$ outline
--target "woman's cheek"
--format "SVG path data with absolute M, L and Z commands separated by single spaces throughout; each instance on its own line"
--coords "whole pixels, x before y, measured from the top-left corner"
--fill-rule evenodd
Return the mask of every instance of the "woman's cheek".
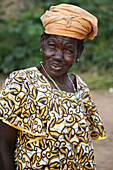
M 66 61 L 67 61 L 68 64 L 72 66 L 75 60 L 74 57 L 67 57 Z
M 43 57 L 46 58 L 52 58 L 50 57 L 54 56 L 54 52 L 50 51 L 46 50 L 48 51 L 43 51 Z

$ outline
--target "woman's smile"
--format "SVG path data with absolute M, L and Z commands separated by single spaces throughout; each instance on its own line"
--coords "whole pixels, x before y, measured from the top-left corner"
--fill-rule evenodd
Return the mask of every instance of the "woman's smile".
M 56 62 L 58 63 L 52 62 L 50 64 L 50 68 L 53 70 L 58 71 L 62 69 L 63 68 L 63 64 Z
M 52 68 L 52 69 L 57 71 L 62 69 L 62 66 L 55 65 L 51 65 L 50 68 Z
M 53 76 L 60 76 L 60 77 L 65 74 L 67 74 L 68 70 L 70 69 L 74 62 L 77 56 L 77 40 L 67 37 L 51 35 L 48 39 L 43 41 L 42 45 L 43 53 L 43 60 L 44 66 L 49 74 Z

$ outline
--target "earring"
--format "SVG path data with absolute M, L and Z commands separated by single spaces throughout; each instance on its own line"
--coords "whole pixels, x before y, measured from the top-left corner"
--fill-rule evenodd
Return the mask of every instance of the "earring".
M 79 58 L 76 58 L 76 63 L 80 62 L 79 61 Z
M 42 53 L 42 48 L 40 48 L 40 52 Z

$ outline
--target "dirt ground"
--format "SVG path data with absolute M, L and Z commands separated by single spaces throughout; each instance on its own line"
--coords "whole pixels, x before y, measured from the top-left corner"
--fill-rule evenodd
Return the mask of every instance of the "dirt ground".
M 93 91 L 91 92 L 97 106 L 98 110 L 99 111 L 104 125 L 108 136 L 108 138 L 104 140 L 94 141 L 93 144 L 94 142 L 95 159 L 96 157 L 97 170 L 113 170 L 113 115 L 112 117 L 113 111 L 113 93 L 103 92 L 97 91 Z M 0 89 L 1 87 L 2 82 L 3 84 L 3 80 L 7 77 L 3 77 L 0 73 Z
M 112 94 L 106 92 L 92 91 L 92 95 L 94 99 L 97 106 L 98 110 L 99 111 L 104 125 L 107 133 L 108 138 L 104 140 L 94 141 L 94 147 L 96 162 L 97 166 L 97 170 L 113 170 L 113 114 L 113 93 L 110 93 Z

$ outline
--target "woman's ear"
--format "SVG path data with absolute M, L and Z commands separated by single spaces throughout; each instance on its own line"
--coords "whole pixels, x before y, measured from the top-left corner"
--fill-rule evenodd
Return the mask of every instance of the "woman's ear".
M 45 37 L 44 38 L 44 34 L 42 34 L 40 40 L 40 48 L 42 48 L 43 49 Z
M 79 48 L 77 52 L 77 57 L 75 58 L 80 58 L 81 55 L 84 49 L 84 44 L 82 44 Z

